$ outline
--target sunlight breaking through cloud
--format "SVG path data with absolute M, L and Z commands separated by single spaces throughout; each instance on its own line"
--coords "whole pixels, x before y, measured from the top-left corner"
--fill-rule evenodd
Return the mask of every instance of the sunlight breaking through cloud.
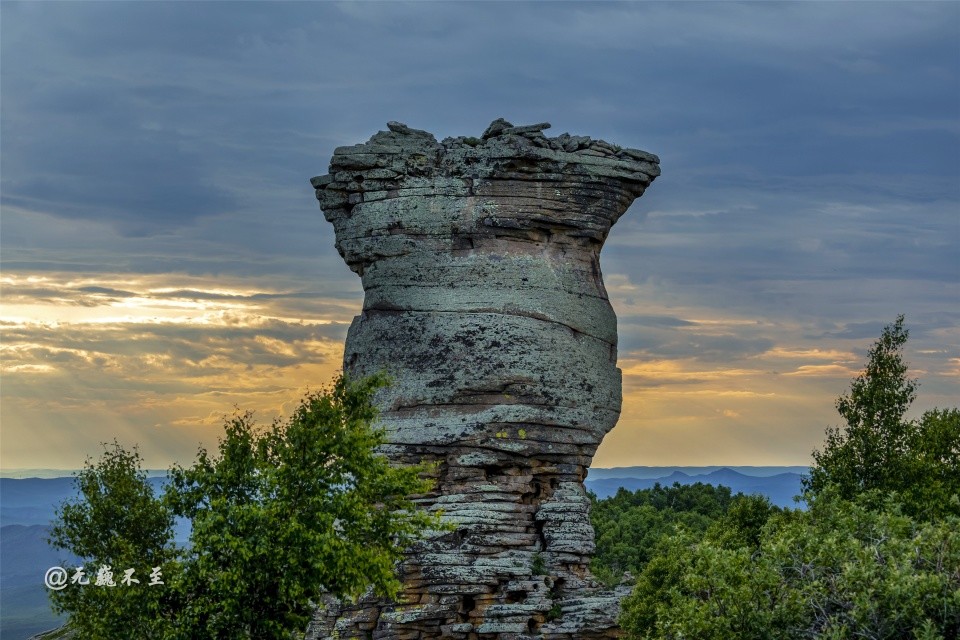
M 23 455 L 22 441 L 28 437 L 63 439 L 63 425 L 80 419 L 84 426 L 66 436 L 79 448 L 47 456 L 47 463 L 75 466 L 100 443 L 117 435 L 116 422 L 124 424 L 120 431 L 135 441 L 163 439 L 172 427 L 180 431 L 176 456 L 190 455 L 198 442 L 210 442 L 223 416 L 237 407 L 257 410 L 267 419 L 288 411 L 306 387 L 326 384 L 340 366 L 343 338 L 353 313 L 329 313 L 342 303 L 325 304 L 318 299 L 318 313 L 313 316 L 284 307 L 290 293 L 259 288 L 224 288 L 222 281 L 206 289 L 192 278 L 188 286 L 156 286 L 161 277 L 134 279 L 117 277 L 79 278 L 70 275 L 34 277 L 4 276 L 4 340 L 0 348 L 4 387 L 4 458 L 11 460 Z M 108 420 L 93 418 L 103 414 L 114 416 Z

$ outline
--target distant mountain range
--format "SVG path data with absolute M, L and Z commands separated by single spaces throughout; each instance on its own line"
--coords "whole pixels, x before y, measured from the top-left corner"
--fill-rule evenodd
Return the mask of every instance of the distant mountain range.
M 0 613 L 0 637 L 4 640 L 25 640 L 38 633 L 60 626 L 66 619 L 53 615 L 43 580 L 46 570 L 54 566 L 76 566 L 80 562 L 73 555 L 49 547 L 47 540 L 56 508 L 63 502 L 76 496 L 74 477 L 35 477 L 18 479 L 0 476 Z M 183 545 L 189 537 L 189 526 L 181 521 L 175 529 L 175 538 Z M 152 473 L 148 480 L 156 493 L 161 490 L 166 478 Z
M 3 477 L 0 480 L 0 526 L 15 524 L 27 525 L 40 524 L 46 525 L 52 520 L 56 508 L 63 502 L 76 496 L 74 481 L 74 477 L 61 477 L 45 478 L 35 477 L 19 479 Z M 162 488 L 166 477 L 149 477 L 148 481 L 157 493 Z
M 75 496 L 74 478 L 65 476 L 70 471 L 38 470 L 5 471 L 0 479 L 0 635 L 3 640 L 24 640 L 41 631 L 59 626 L 62 622 L 51 611 L 43 581 L 46 570 L 53 566 L 75 566 L 77 559 L 48 546 L 49 524 L 58 505 Z M 714 467 L 628 467 L 608 469 L 590 468 L 586 488 L 602 498 L 614 495 L 621 487 L 631 491 L 661 485 L 705 483 L 728 486 L 735 492 L 765 494 L 775 505 L 796 506 L 792 497 L 800 493 L 800 477 L 807 472 L 807 467 Z M 165 472 L 149 472 L 149 481 L 157 493 L 165 481 Z M 189 536 L 189 524 L 180 521 L 176 531 L 176 540 L 183 545 Z M 32 472 L 38 477 L 24 477 Z
M 675 483 L 686 485 L 702 483 L 729 487 L 733 493 L 760 494 L 769 498 L 772 503 L 782 507 L 799 507 L 793 498 L 801 493 L 801 479 L 808 471 L 808 467 L 631 467 L 607 469 L 590 469 L 585 486 L 600 498 L 605 498 L 616 494 L 620 488 L 632 491 L 651 488 L 656 484 L 671 486 Z
M 56 617 L 51 610 L 44 581 L 44 575 L 47 569 L 54 566 L 77 566 L 78 560 L 70 554 L 51 548 L 47 543 L 50 527 L 46 525 L 27 525 L 13 524 L 0 527 L 0 624 L 0 638 L 14 640 L 24 640 L 40 632 L 58 627 L 65 622 L 65 617 Z

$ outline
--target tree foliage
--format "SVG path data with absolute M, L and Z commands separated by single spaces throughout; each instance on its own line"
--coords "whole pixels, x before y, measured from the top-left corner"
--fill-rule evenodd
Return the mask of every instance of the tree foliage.
M 672 534 L 678 525 L 691 533 L 702 534 L 737 501 L 744 497 L 740 494 L 734 498 L 729 488 L 700 483 L 685 486 L 675 482 L 672 486 L 663 486 L 657 483 L 651 488 L 631 492 L 621 488 L 614 496 L 601 500 L 594 499 L 591 509 L 591 520 L 595 530 L 596 550 L 591 566 L 592 573 L 608 586 L 618 583 L 626 572 L 636 574 L 647 564 L 660 540 Z
M 622 605 L 621 623 L 631 639 L 818 638 L 947 639 L 960 635 L 960 410 L 929 410 L 916 422 L 904 419 L 918 382 L 909 378 L 901 355 L 907 336 L 902 317 L 885 329 L 871 351 L 867 367 L 836 404 L 847 426 L 828 430 L 824 450 L 814 452 L 814 464 L 805 488 L 809 510 L 776 512 L 759 503 L 741 502 L 731 507 L 701 536 L 682 530 L 662 540 L 638 578 L 633 594 Z
M 878 491 L 882 494 L 896 492 L 905 510 L 911 514 L 934 519 L 949 512 L 960 516 L 960 506 L 950 498 L 960 492 L 960 412 L 956 409 L 927 411 L 919 420 L 906 420 L 905 415 L 916 396 L 917 381 L 907 377 L 907 368 L 902 352 L 909 335 L 902 314 L 893 324 L 884 328 L 880 338 L 869 351 L 869 359 L 863 373 L 853 380 L 849 393 L 838 398 L 836 408 L 847 424 L 842 428 L 828 428 L 824 448 L 813 452 L 814 463 L 804 483 L 807 494 L 813 496 L 823 492 L 829 485 L 842 498 L 851 499 L 871 491 Z
M 884 490 L 901 481 L 910 439 L 910 424 L 904 420 L 905 413 L 916 396 L 917 381 L 907 378 L 907 367 L 901 353 L 910 333 L 903 327 L 904 316 L 900 315 L 893 325 L 884 328 L 880 338 L 869 351 L 869 359 L 864 372 L 854 379 L 849 392 L 837 398 L 836 409 L 847 424 L 842 428 L 828 428 L 824 449 L 813 453 L 814 462 L 806 486 L 812 493 L 818 493 L 828 484 L 835 485 L 841 496 L 849 499 L 869 489 Z
M 709 539 L 700 540 L 685 531 L 668 538 L 641 574 L 632 595 L 623 602 L 621 623 L 630 638 L 659 640 L 692 638 L 724 640 L 728 638 L 756 639 L 849 638 L 955 638 L 960 630 L 960 548 L 956 532 L 960 527 L 960 519 L 950 516 L 940 522 L 920 522 L 901 513 L 893 501 L 875 509 L 875 499 L 848 501 L 839 498 L 830 490 L 815 501 L 808 512 L 790 511 L 773 516 L 763 528 L 756 548 Z
M 98 564 L 124 562 L 140 567 L 147 560 L 163 563 L 164 587 L 68 588 L 54 595 L 55 608 L 70 613 L 70 624 L 86 638 L 289 638 L 305 629 L 313 600 L 323 591 L 338 597 L 357 597 L 370 587 L 380 595 L 395 596 L 400 586 L 394 567 L 405 549 L 426 529 L 438 525 L 437 517 L 417 510 L 409 496 L 429 490 L 424 467 L 393 467 L 375 449 L 385 441 L 383 432 L 370 427 L 376 416 L 371 397 L 386 381 L 380 376 L 353 382 L 341 377 L 328 392 L 307 394 L 288 421 L 259 429 L 248 412 L 228 419 L 216 456 L 201 449 L 193 466 L 172 468 L 164 497 L 154 497 L 139 466 L 140 459 L 115 445 L 99 464 L 89 464 L 77 482 L 83 498 L 62 508 L 52 542 Z M 174 515 L 193 522 L 189 549 L 174 549 L 171 543 L 170 527 Z M 148 593 L 152 609 L 142 609 L 138 598 Z M 110 633 L 117 628 L 139 628 L 139 633 Z M 152 516 L 135 526 L 139 513 Z M 104 609 L 99 599 L 110 599 L 111 607 Z M 123 549 L 123 556 L 109 551 L 115 546 Z
M 76 556 L 91 560 L 70 572 L 71 583 L 64 589 L 50 592 L 52 606 L 58 613 L 69 612 L 72 626 L 89 638 L 158 637 L 159 620 L 166 616 L 167 594 L 158 588 L 131 588 L 122 585 L 123 572 L 128 568 L 136 568 L 140 587 L 147 585 L 146 575 L 153 567 L 172 568 L 177 554 L 173 546 L 173 515 L 155 495 L 142 468 L 142 458 L 137 450 L 127 451 L 116 442 L 107 446 L 99 462 L 88 460 L 74 480 L 81 499 L 61 505 L 51 531 L 50 542 L 57 547 L 70 550 Z M 96 586 L 98 572 L 104 582 L 112 582 L 121 586 Z M 130 611 L 140 612 L 135 616 L 129 616 Z
M 947 514 L 960 515 L 960 408 L 930 410 L 924 413 L 911 431 L 910 444 L 904 471 L 904 480 L 899 488 L 900 495 L 909 512 L 931 519 Z

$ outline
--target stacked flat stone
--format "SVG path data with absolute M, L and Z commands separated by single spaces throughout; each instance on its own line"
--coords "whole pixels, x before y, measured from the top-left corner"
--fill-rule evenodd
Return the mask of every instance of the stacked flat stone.
M 329 174 L 311 180 L 326 219 L 335 226 L 337 249 L 351 269 L 361 276 L 365 297 L 362 314 L 353 321 L 345 345 L 344 370 L 358 376 L 386 370 L 395 382 L 377 397 L 388 442 L 383 451 L 396 463 L 435 462 L 437 483 L 433 492 L 418 499 L 424 509 L 439 510 L 455 530 L 430 536 L 409 551 L 401 567 L 404 590 L 398 603 L 366 598 L 352 604 L 330 603 L 312 622 L 308 638 L 448 639 L 580 639 L 621 637 L 615 621 L 623 591 L 601 591 L 587 570 L 594 544 L 583 480 L 599 442 L 618 420 L 621 404 L 621 374 L 616 365 L 616 320 L 602 280 L 598 255 L 611 227 L 660 172 L 656 155 L 578 136 L 545 137 L 546 123 L 519 127 L 498 118 L 480 138 L 460 137 L 437 141 L 432 134 L 392 122 L 364 144 L 335 149 Z

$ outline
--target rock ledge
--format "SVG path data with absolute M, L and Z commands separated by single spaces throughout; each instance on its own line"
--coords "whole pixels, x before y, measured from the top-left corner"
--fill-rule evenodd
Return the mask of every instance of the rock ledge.
M 311 179 L 326 219 L 335 226 L 337 250 L 361 279 L 365 293 L 363 312 L 349 328 L 343 369 L 359 376 L 386 369 L 396 382 L 377 397 L 388 438 L 385 453 L 397 463 L 436 462 L 437 486 L 418 500 L 424 509 L 439 510 L 456 531 L 433 535 L 409 550 L 401 569 L 405 589 L 398 603 L 366 598 L 351 605 L 328 601 L 312 622 L 307 638 L 567 640 L 622 637 L 615 622 L 624 589 L 603 592 L 587 570 L 594 544 L 583 480 L 598 444 L 620 417 L 621 377 L 616 364 L 616 320 L 602 281 L 598 256 L 611 227 L 660 172 L 657 156 L 580 136 L 545 137 L 546 123 L 519 127 L 499 118 L 479 137 L 455 137 L 438 142 L 432 134 L 392 121 L 365 144 L 336 148 L 328 174 Z

